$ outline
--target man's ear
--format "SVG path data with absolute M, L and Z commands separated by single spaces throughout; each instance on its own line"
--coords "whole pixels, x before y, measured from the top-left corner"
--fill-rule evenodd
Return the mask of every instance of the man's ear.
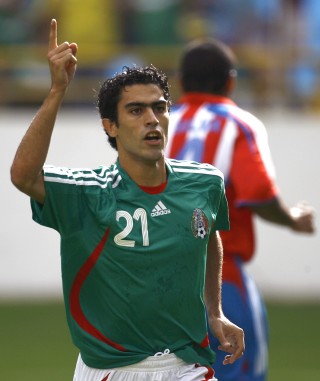
M 107 118 L 103 118 L 102 120 L 102 124 L 104 129 L 108 135 L 108 136 L 116 138 L 115 137 L 117 136 L 118 128 L 116 125 L 116 123 Z
M 234 89 L 236 85 L 236 78 L 231 76 L 229 76 L 228 80 L 225 87 L 226 91 L 226 96 L 230 96 Z

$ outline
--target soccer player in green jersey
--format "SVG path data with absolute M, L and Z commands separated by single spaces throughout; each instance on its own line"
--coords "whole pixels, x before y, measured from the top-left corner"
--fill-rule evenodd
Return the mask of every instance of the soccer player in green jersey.
M 222 248 L 218 231 L 230 228 L 222 173 L 213 166 L 199 163 L 165 159 L 164 154 L 168 131 L 170 98 L 166 76 L 153 67 L 127 68 L 102 84 L 98 98 L 98 104 L 103 126 L 110 143 L 118 152 L 118 161 L 109 167 L 104 166 L 94 169 L 76 169 L 46 166 L 45 162 L 56 117 L 69 84 L 75 74 L 77 46 L 74 42 L 57 44 L 57 23 L 52 19 L 48 55 L 52 84 L 48 95 L 19 145 L 11 170 L 12 181 L 18 189 L 30 196 L 34 221 L 59 231 L 61 239 L 61 251 L 63 291 L 69 328 L 74 343 L 80 350 L 73 381 L 187 381 L 216 380 L 211 366 L 215 356 L 209 345 L 206 324 L 206 309 L 210 327 L 221 344 L 219 349 L 228 353 L 223 360 L 225 365 L 232 363 L 242 356 L 244 349 L 244 335 L 241 329 L 225 318 L 221 306 L 221 284 Z

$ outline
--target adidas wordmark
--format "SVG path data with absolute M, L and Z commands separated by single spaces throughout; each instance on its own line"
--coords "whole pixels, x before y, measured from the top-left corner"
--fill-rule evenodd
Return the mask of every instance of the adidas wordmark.
M 153 209 L 151 213 L 151 217 L 155 217 L 171 213 L 171 210 L 167 208 L 166 207 L 161 201 L 158 201 L 158 202 L 154 208 Z

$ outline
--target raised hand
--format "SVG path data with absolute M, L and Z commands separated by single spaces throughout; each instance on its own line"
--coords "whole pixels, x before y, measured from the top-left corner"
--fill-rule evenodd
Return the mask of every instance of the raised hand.
M 50 69 L 52 86 L 51 86 L 52 90 L 61 91 L 65 91 L 73 78 L 76 70 L 77 60 L 76 55 L 78 48 L 76 43 L 71 43 L 65 42 L 59 45 L 57 41 L 57 21 L 52 18 L 49 38 L 48 51 L 48 56 L 47 54 Z

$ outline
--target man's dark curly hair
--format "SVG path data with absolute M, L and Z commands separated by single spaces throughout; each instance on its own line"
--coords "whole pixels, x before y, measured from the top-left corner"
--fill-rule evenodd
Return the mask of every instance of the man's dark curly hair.
M 117 106 L 123 91 L 125 87 L 137 84 L 153 84 L 158 85 L 163 92 L 164 97 L 168 102 L 168 106 L 170 109 L 171 101 L 167 76 L 152 65 L 145 67 L 135 67 L 137 66 L 130 67 L 124 66 L 121 73 L 118 73 L 114 76 L 104 81 L 101 86 L 98 94 L 97 105 L 101 118 L 102 119 L 106 118 L 118 124 L 118 119 Z M 108 135 L 108 139 L 111 146 L 117 150 L 116 139 Z

